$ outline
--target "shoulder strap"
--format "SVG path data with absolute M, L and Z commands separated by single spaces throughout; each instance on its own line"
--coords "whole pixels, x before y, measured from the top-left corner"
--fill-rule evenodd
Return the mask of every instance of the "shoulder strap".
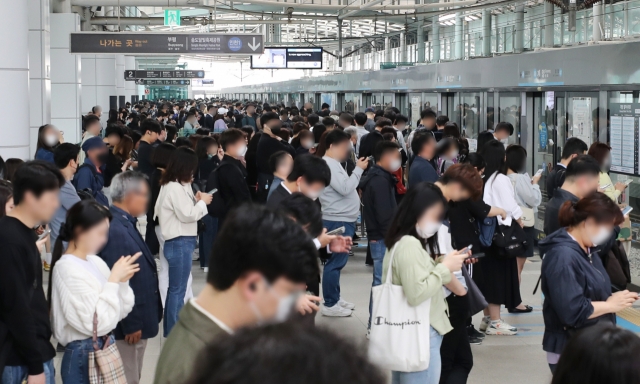
M 386 280 L 383 284 L 391 284 L 392 280 L 392 270 L 393 262 L 395 254 L 395 251 L 399 241 L 393 246 L 394 247 L 390 250 L 389 259 L 389 265 L 387 271 L 387 276 Z

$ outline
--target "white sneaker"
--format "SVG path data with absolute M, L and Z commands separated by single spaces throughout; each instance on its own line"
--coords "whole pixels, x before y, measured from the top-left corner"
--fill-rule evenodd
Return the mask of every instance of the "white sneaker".
M 208 267 L 204 267 L 203 269 L 204 273 L 208 273 L 209 268 Z
M 355 304 L 348 302 L 344 300 L 340 299 L 338 303 L 337 304 L 342 307 L 347 309 L 351 310 L 355 309 Z
M 340 304 L 337 304 L 331 307 L 322 306 L 321 312 L 323 316 L 334 317 L 347 317 L 352 315 L 352 311 L 339 305 Z
M 486 335 L 504 335 L 509 336 L 517 334 L 517 328 L 512 326 L 501 319 L 497 321 L 492 321 L 486 331 Z
M 486 334 L 486 331 L 489 326 L 491 321 L 489 316 L 484 316 L 479 327 L 479 331 L 481 332 L 485 332 Z

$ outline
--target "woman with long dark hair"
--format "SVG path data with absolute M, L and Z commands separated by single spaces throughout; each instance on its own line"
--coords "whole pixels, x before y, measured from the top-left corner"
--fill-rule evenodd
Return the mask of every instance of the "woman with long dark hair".
M 173 152 L 165 170 L 160 179 L 161 188 L 156 202 L 154 216 L 158 218 L 159 225 L 164 242 L 164 255 L 168 263 L 169 277 L 168 289 L 164 315 L 164 336 L 167 337 L 170 331 L 177 321 L 179 312 L 184 304 L 184 299 L 191 270 L 192 255 L 196 245 L 196 239 L 198 228 L 197 222 L 208 214 L 207 205 L 211 203 L 213 197 L 205 192 L 198 192 L 194 195 L 191 185 L 198 163 L 198 159 L 194 151 L 189 148 L 179 148 Z
M 414 383 L 435 384 L 439 382 L 441 369 L 440 350 L 443 335 L 452 330 L 447 314 L 447 307 L 442 288 L 445 286 L 456 294 L 463 295 L 467 292 L 460 282 L 453 276 L 453 272 L 460 271 L 465 259 L 469 256 L 469 252 L 452 251 L 440 261 L 435 261 L 440 253 L 437 238 L 437 234 L 445 214 L 446 201 L 439 187 L 429 183 L 419 183 L 409 190 L 400 204 L 385 239 L 387 251 L 384 257 L 382 281 L 386 281 L 388 270 L 392 273 L 392 284 L 401 286 L 409 305 L 417 306 L 430 299 L 430 361 L 428 370 L 416 372 L 392 371 L 392 383 L 397 384 Z
M 517 328 L 506 323 L 500 317 L 500 307 L 503 303 L 508 309 L 518 307 L 522 305 L 519 289 L 517 262 L 515 258 L 499 258 L 491 254 L 490 248 L 488 254 L 478 265 L 477 269 L 480 273 L 476 277 L 476 281 L 486 300 L 490 304 L 484 311 L 484 316 L 479 329 L 489 335 L 517 335 Z M 481 154 L 484 158 L 486 163 L 484 182 L 485 183 L 483 199 L 486 204 L 504 209 L 507 218 L 498 217 L 498 224 L 507 226 L 514 225 L 521 225 L 522 211 L 515 200 L 513 187 L 506 173 L 504 145 L 496 140 L 491 140 L 484 145 Z
M 13 190 L 10 183 L 8 183 L 5 181 L 1 181 L 0 186 L 0 218 L 6 216 L 14 207 L 13 194 Z
M 559 223 L 563 227 L 539 242 L 540 250 L 545 256 L 542 263 L 542 291 L 544 295 L 543 312 L 545 331 L 543 339 L 543 350 L 547 352 L 547 361 L 553 371 L 568 341 L 577 330 L 587 328 L 599 323 L 616 324 L 615 313 L 631 306 L 639 297 L 636 292 L 620 291 L 612 294 L 611 282 L 599 253 L 595 248 L 608 242 L 612 235 L 615 226 L 621 224 L 624 218 L 618 205 L 605 194 L 598 192 L 593 192 L 577 202 L 565 201 L 559 212 Z M 613 383 L 619 381 L 607 381 Z
M 140 255 L 124 256 L 110 270 L 106 263 L 96 254 L 107 243 L 111 216 L 109 210 L 95 201 L 85 200 L 74 205 L 67 213 L 66 221 L 61 227 L 54 249 L 50 273 L 49 292 L 53 335 L 62 344 L 66 346 L 60 370 L 63 384 L 89 383 L 89 369 L 88 354 L 94 351 L 93 333 L 94 315 L 97 322 L 98 347 L 102 348 L 105 343 L 115 344 L 114 337 L 110 333 L 117 325 L 132 309 L 135 301 L 134 293 L 128 284 L 129 279 L 140 269 L 135 262 Z M 69 243 L 63 253 L 63 242 Z
M 64 139 L 60 131 L 58 131 L 52 124 L 46 124 L 38 128 L 38 136 L 35 156 L 33 157 L 37 160 L 43 160 L 54 164 L 54 157 L 53 150 L 58 144 L 64 142 Z

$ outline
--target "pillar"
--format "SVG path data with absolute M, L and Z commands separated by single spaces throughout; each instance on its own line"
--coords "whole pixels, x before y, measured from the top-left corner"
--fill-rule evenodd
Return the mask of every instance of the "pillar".
M 425 51 L 424 28 L 424 19 L 421 17 L 419 17 L 417 28 L 417 62 L 421 63 L 425 61 Z
M 391 62 L 391 49 L 390 38 L 391 37 L 387 36 L 384 41 L 384 52 L 385 62 Z
M 454 30 L 455 36 L 455 41 L 454 45 L 455 53 L 454 59 L 459 60 L 463 58 L 463 17 L 461 12 L 457 12 L 455 15 L 455 25 Z
M 77 143 L 81 141 L 82 124 L 81 93 L 81 60 L 79 55 L 69 54 L 69 33 L 80 31 L 80 15 L 73 13 L 54 13 L 50 15 L 51 32 L 51 123 L 64 132 L 66 142 Z
M 30 118 L 29 113 L 29 16 L 30 1 L 24 1 L 0 0 L 0 7 L 7 12 L 4 20 L 0 25 L 0 35 L 11 39 L 10 50 L 0 56 L 0 83 L 2 87 L 0 94 L 0 104 L 5 108 L 9 108 L 10 122 L 2 125 L 0 131 L 1 138 L 0 143 L 0 155 L 3 159 L 12 158 L 28 159 L 34 156 L 30 152 L 30 132 L 26 125 Z
M 403 62 L 407 62 L 407 48 L 405 34 L 404 32 L 401 32 L 399 38 L 400 42 L 399 43 L 399 53 L 400 53 L 398 61 Z
M 524 7 L 524 3 L 517 5 L 516 9 L 515 38 L 515 42 L 514 49 L 515 53 L 519 53 L 523 52 L 524 46 L 524 30 L 525 26 L 524 21 L 525 10 Z
M 440 40 L 439 27 L 440 29 L 439 20 L 439 16 L 432 16 L 432 30 L 433 52 L 433 57 L 432 62 L 436 62 L 440 61 Z
M 554 44 L 554 5 L 549 2 L 545 2 L 544 5 L 544 47 L 548 48 L 552 48 Z
M 116 59 L 114 55 L 82 55 L 82 61 L 81 65 L 83 74 L 82 89 L 82 112 L 86 114 L 93 107 L 97 105 L 102 107 L 101 124 L 105 128 L 110 106 L 110 96 L 117 96 L 116 79 Z M 124 77 L 122 72 L 119 77 Z
M 629 34 L 629 9 L 628 2 L 623 3 L 623 26 L 622 35 L 624 36 L 628 36 Z
M 125 64 L 125 55 L 115 55 L 116 63 L 116 70 L 115 74 L 116 86 L 116 94 L 118 97 L 118 107 L 120 107 L 119 100 L 120 96 L 125 96 L 126 100 L 125 89 L 125 82 L 124 78 Z
M 491 23 L 492 16 L 490 11 L 485 8 L 482 12 L 482 56 L 491 56 L 491 29 L 492 21 Z
M 362 45 L 359 50 L 359 67 L 360 71 L 364 71 L 365 69 L 365 46 L 367 45 Z
M 51 123 L 51 91 L 50 68 L 50 24 L 49 20 L 50 10 L 49 0 L 28 0 L 29 10 L 29 103 L 30 144 L 29 153 L 30 157 L 35 155 L 39 126 Z
M 136 85 L 134 81 L 125 81 L 125 93 L 126 101 L 132 102 L 132 96 L 136 95 L 137 93 Z M 125 70 L 136 70 L 135 57 L 133 56 L 125 56 Z
M 351 62 L 351 66 L 350 70 L 352 71 L 356 71 L 356 58 L 355 54 L 351 54 L 350 57 Z M 352 47 L 351 45 L 351 51 L 349 52 L 355 52 L 356 48 L 356 47 L 354 44 Z
M 595 43 L 602 39 L 602 19 L 603 21 L 602 14 L 602 5 L 599 3 L 595 3 L 593 6 L 593 33 L 592 39 Z

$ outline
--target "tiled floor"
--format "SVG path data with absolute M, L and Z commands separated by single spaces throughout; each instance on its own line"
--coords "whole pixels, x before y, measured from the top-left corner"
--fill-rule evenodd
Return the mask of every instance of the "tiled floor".
M 540 293 L 534 296 L 532 292 L 539 275 L 540 265 L 539 258 L 535 257 L 534 262 L 526 264 L 523 279 L 522 295 L 525 302 L 535 308 L 532 314 L 510 315 L 504 311 L 503 319 L 520 328 L 519 336 L 488 336 L 482 345 L 472 347 L 474 355 L 474 366 L 469 379 L 469 384 L 491 383 L 549 383 L 551 378 L 544 353 L 541 348 L 543 324 Z M 324 326 L 358 343 L 366 343 L 365 333 L 368 316 L 368 306 L 372 269 L 364 265 L 364 251 L 356 250 L 355 256 L 351 257 L 342 274 L 341 289 L 343 297 L 357 305 L 352 317 L 346 318 L 330 318 L 318 316 L 317 321 L 318 326 Z M 142 384 L 152 384 L 157 360 L 164 340 L 160 335 L 148 342 L 144 362 Z M 205 277 L 195 261 L 192 270 L 194 278 L 193 287 L 196 295 L 204 285 Z M 62 355 L 60 352 L 56 360 L 56 369 L 60 364 Z M 474 324 L 479 325 L 480 315 L 477 315 Z

